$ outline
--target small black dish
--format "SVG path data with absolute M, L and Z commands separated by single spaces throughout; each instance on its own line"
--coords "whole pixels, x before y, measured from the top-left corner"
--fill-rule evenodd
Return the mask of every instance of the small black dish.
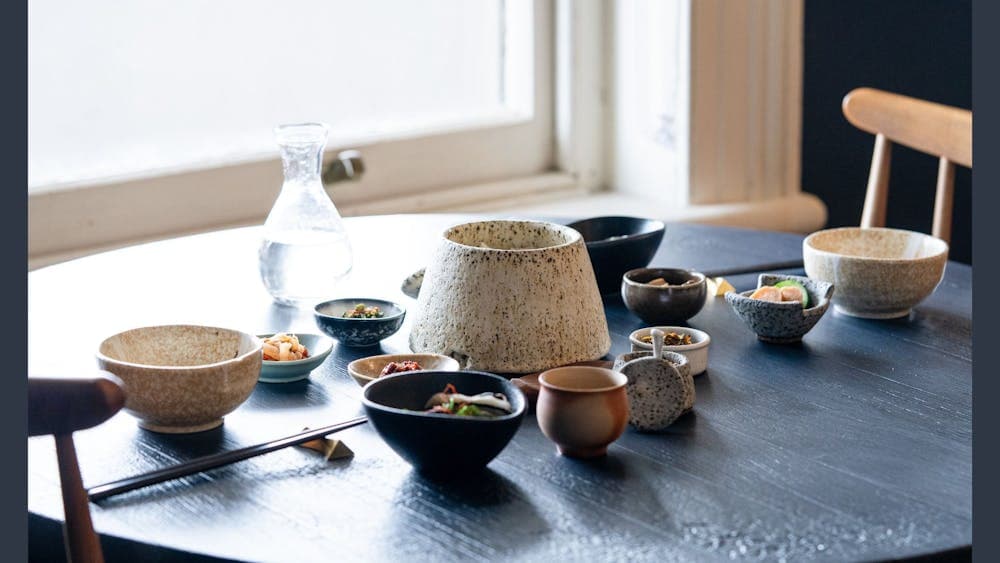
M 480 470 L 500 453 L 518 430 L 527 405 L 523 393 L 507 379 L 488 373 L 471 371 L 420 371 L 397 374 L 376 379 L 364 387 L 362 404 L 371 424 L 387 444 L 418 471 L 437 477 L 448 476 Z M 434 394 L 443 390 L 450 382 L 459 392 L 468 395 L 486 392 L 497 392 L 505 394 L 514 409 L 512 414 L 494 418 L 482 418 L 423 412 L 426 401 Z
M 618 292 L 624 272 L 648 265 L 654 256 L 665 233 L 665 224 L 661 221 L 649 219 L 623 216 L 605 216 L 586 219 L 566 225 L 580 232 L 585 242 L 601 294 Z
M 314 309 L 314 318 L 317 326 L 322 332 L 348 346 L 374 346 L 384 339 L 397 332 L 402 325 L 405 315 L 405 308 L 395 303 L 375 298 L 346 298 L 328 301 L 317 304 Z M 379 307 L 385 316 L 377 318 L 344 318 L 343 314 L 358 304 Z
M 669 325 L 682 323 L 694 316 L 704 307 L 707 294 L 707 285 L 705 276 L 701 273 L 683 269 L 669 268 L 639 268 L 625 273 L 621 280 L 621 293 L 624 303 L 629 310 L 646 322 L 653 325 Z M 651 285 L 649 282 L 661 277 L 667 283 L 663 285 Z

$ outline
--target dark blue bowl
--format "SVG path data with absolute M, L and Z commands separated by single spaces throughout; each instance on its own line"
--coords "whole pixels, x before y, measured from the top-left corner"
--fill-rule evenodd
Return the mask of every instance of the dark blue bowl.
M 327 301 L 314 306 L 314 318 L 318 327 L 322 332 L 348 346 L 372 346 L 397 332 L 402 325 L 405 315 L 405 309 L 398 304 L 388 301 L 370 298 L 351 298 Z M 361 303 L 371 306 L 378 306 L 385 315 L 379 318 L 344 318 L 342 314 Z
M 376 379 L 364 387 L 362 403 L 371 424 L 390 447 L 421 473 L 440 476 L 452 476 L 474 472 L 483 468 L 502 451 L 517 431 L 525 411 L 526 403 L 523 393 L 507 379 L 487 373 L 471 371 L 422 371 L 392 375 Z M 505 394 L 511 403 L 514 413 L 493 419 L 422 412 L 425 402 L 434 394 L 443 390 L 451 382 L 460 393 L 472 395 L 484 392 L 499 392 Z
M 654 256 L 665 233 L 665 225 L 662 221 L 633 217 L 613 216 L 591 218 L 571 223 L 568 226 L 580 232 L 585 242 L 600 292 L 604 294 L 619 292 L 623 277 L 626 271 L 647 266 Z

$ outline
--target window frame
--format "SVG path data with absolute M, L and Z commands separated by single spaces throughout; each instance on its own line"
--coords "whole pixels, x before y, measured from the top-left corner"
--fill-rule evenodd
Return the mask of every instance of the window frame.
M 327 187 L 343 215 L 443 209 L 504 196 L 531 195 L 575 188 L 574 178 L 557 170 L 554 109 L 556 28 L 554 0 L 533 0 L 533 52 L 526 55 L 533 57 L 532 115 L 512 109 L 478 121 L 346 143 L 331 142 L 324 153 L 327 162 L 344 149 L 360 149 L 367 169 L 360 180 Z M 225 162 L 193 168 L 162 171 L 96 182 L 39 187 L 29 190 L 29 257 L 119 246 L 123 244 L 262 221 L 272 205 L 283 181 L 277 150 L 273 156 Z M 525 103 L 523 83 L 514 94 L 513 107 Z M 509 15 L 515 3 L 503 4 Z

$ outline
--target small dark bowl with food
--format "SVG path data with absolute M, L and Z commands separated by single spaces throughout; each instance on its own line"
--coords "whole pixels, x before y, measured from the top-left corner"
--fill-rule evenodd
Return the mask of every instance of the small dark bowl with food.
M 665 233 L 665 224 L 661 221 L 650 219 L 622 216 L 606 216 L 590 218 L 568 224 L 568 226 L 578 231 L 584 239 L 596 278 L 600 292 L 606 294 L 618 291 L 623 274 L 630 270 L 648 265 L 654 256 Z
M 524 394 L 507 379 L 489 373 L 469 371 L 417 371 L 381 377 L 366 385 L 363 391 L 362 404 L 371 424 L 392 449 L 421 473 L 441 477 L 455 477 L 475 472 L 483 468 L 503 450 L 519 428 L 526 406 Z
M 681 323 L 696 315 L 705 304 L 707 292 L 706 278 L 703 274 L 685 269 L 659 268 L 638 268 L 625 273 L 621 282 L 621 294 L 627 308 L 647 323 L 667 325 Z
M 782 344 L 799 342 L 805 334 L 811 330 L 828 309 L 834 292 L 834 284 L 801 276 L 773 274 L 760 274 L 757 289 L 740 292 L 729 292 L 724 296 L 735 312 L 761 341 Z
M 322 332 L 348 346 L 372 346 L 397 332 L 402 325 L 405 315 L 405 308 L 395 303 L 375 298 L 350 298 L 327 301 L 317 304 L 314 309 L 314 318 L 318 327 Z

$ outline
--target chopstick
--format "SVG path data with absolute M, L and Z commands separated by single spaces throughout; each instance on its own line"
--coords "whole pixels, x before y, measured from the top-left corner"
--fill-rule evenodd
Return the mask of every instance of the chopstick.
M 702 273 L 707 277 L 711 278 L 718 277 L 732 276 L 745 274 L 772 271 L 795 269 L 801 269 L 805 265 L 800 258 L 799 260 L 793 260 L 756 265 L 744 267 L 739 267 L 726 269 L 722 269 Z
M 216 468 L 323 437 L 333 433 L 366 423 L 368 419 L 362 416 L 325 427 L 309 430 L 290 436 L 239 449 L 201 457 L 173 466 L 91 487 L 87 491 L 90 501 L 95 502 L 126 492 Z

